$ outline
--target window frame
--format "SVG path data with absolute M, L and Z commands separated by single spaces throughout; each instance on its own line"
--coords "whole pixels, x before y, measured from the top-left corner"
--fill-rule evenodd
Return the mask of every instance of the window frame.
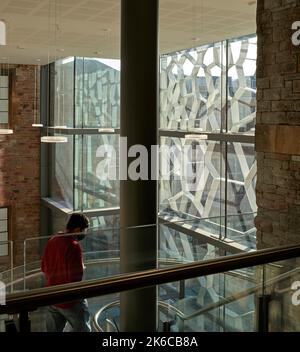
M 8 76 L 8 98 L 6 99 L 0 99 L 1 100 L 7 100 L 8 102 L 8 120 L 7 124 L 5 123 L 0 123 L 0 128 L 7 129 L 12 128 L 13 114 L 12 115 L 13 107 L 13 98 L 12 100 L 13 94 L 13 85 L 15 81 L 14 79 L 15 73 L 15 69 L 13 68 L 2 68 L 1 71 L 0 75 L 3 76 Z
M 9 243 L 11 240 L 11 208 L 12 207 L 3 205 L 4 206 L 0 206 L 0 209 L 7 209 L 7 238 L 8 250 L 7 255 L 0 255 L 0 264 L 7 264 L 7 263 L 11 258 L 11 249 Z

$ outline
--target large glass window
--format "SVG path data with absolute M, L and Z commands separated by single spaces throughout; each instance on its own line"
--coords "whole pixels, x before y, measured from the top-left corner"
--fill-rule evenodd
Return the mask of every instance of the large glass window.
M 76 104 L 75 127 L 104 128 L 118 128 L 120 123 L 120 60 L 93 58 L 76 58 Z
M 74 58 L 70 57 L 56 61 L 55 64 L 54 87 L 54 126 L 59 127 L 74 127 Z
M 160 62 L 160 120 L 159 133 L 160 155 L 159 203 L 159 218 L 191 221 L 221 237 L 229 237 L 245 233 L 254 235 L 256 165 L 254 147 L 254 134 L 256 111 L 256 36 L 248 36 L 161 55 Z M 77 57 L 59 60 L 55 63 L 54 90 L 54 126 L 68 126 L 64 133 L 68 138 L 68 144 L 51 146 L 51 168 L 52 176 L 50 197 L 72 211 L 93 212 L 93 216 L 111 216 L 111 208 L 115 214 L 119 206 L 119 169 L 120 81 L 120 60 Z M 109 170 L 112 166 L 116 165 L 116 170 Z M 208 219 L 207 223 L 199 220 Z
M 160 172 L 159 203 L 160 215 L 164 217 L 168 215 L 178 219 L 200 219 L 219 216 L 221 219 L 209 220 L 210 224 L 215 223 L 219 228 L 220 237 L 228 237 L 236 228 L 254 232 L 254 220 L 256 209 L 255 191 L 256 167 L 254 144 L 254 135 L 256 111 L 256 36 L 248 36 L 163 55 L 161 59 L 160 102 L 160 147 L 168 146 L 173 157 L 169 157 L 163 149 L 160 154 Z M 203 153 L 197 153 L 194 160 L 182 157 L 184 148 L 191 143 L 192 137 L 191 153 L 198 144 Z M 183 176 L 183 169 L 187 169 L 189 162 L 199 175 L 192 180 Z M 235 225 L 229 215 L 238 215 Z M 196 138 L 202 135 L 207 136 L 207 142 Z M 164 169 L 169 170 L 169 178 L 165 178 Z M 252 229 L 249 229 L 250 219 L 252 217 Z M 204 226 L 203 220 L 199 226 Z M 245 222 L 248 226 L 241 226 Z M 211 226 L 213 231 L 216 226 Z
M 119 207 L 119 193 L 118 168 L 114 170 L 114 165 L 117 166 L 119 157 L 118 153 L 119 145 L 119 137 L 115 134 L 102 134 L 98 135 L 80 135 L 75 136 L 75 146 L 74 150 L 75 160 L 75 166 L 74 170 L 75 174 L 74 183 L 74 210 L 83 210 Z
M 223 58 L 224 52 L 223 43 L 216 43 L 178 52 L 162 55 L 161 60 L 160 87 L 160 127 L 164 129 L 181 130 L 192 130 L 215 131 L 219 132 L 221 127 L 222 89 L 222 70 L 224 70 L 224 62 Z
M 227 117 L 228 131 L 235 132 L 233 133 L 253 132 L 255 127 L 256 107 L 256 68 L 257 46 L 257 37 L 249 37 L 246 38 L 229 41 L 227 46 L 228 48 L 228 90 L 228 101 L 227 99 L 228 106 Z
M 58 207 L 71 211 L 84 211 L 110 208 L 119 206 L 119 191 L 118 172 L 119 146 L 120 96 L 120 61 L 96 58 L 80 58 L 69 57 L 55 62 L 50 71 L 50 89 L 52 96 L 50 102 L 51 120 L 47 133 L 59 133 L 67 137 L 68 143 L 49 144 L 48 148 L 50 168 L 49 189 L 49 195 Z M 116 170 L 109 170 L 112 160 L 116 166 Z M 112 178 L 108 177 L 113 171 L 116 176 Z

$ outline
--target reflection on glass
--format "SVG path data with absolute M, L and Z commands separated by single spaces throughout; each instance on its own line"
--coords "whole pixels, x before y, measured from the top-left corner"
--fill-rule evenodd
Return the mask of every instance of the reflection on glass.
M 114 207 L 119 205 L 119 194 L 118 169 L 118 161 L 119 137 L 116 135 L 84 135 L 75 137 L 75 175 L 74 182 L 75 210 L 81 210 L 107 208 Z M 116 176 L 113 180 L 111 176 Z
M 165 146 L 169 148 L 161 147 L 160 160 L 160 179 L 159 196 L 160 210 L 161 214 L 168 214 L 173 216 L 177 216 L 184 219 L 191 215 L 198 219 L 206 217 L 220 216 L 220 209 L 222 200 L 221 195 L 220 182 L 224 168 L 224 162 L 220 150 L 220 142 L 208 141 L 202 141 L 193 145 L 188 141 L 182 138 L 173 138 L 161 137 L 161 146 Z M 193 148 L 200 147 L 200 153 L 193 154 Z M 185 152 L 187 146 L 188 153 Z
M 236 221 L 235 224 L 231 223 L 231 218 L 228 218 L 227 223 L 227 236 L 244 244 L 251 243 L 251 248 L 256 248 L 255 237 L 256 230 L 254 224 L 255 213 L 257 210 L 255 189 L 257 168 L 255 154 L 254 145 L 243 143 L 228 143 L 227 152 L 227 201 L 226 205 L 228 214 L 234 215 L 239 214 L 239 221 Z
M 111 127 L 115 128 L 119 127 L 120 113 L 120 60 L 113 60 L 94 58 L 76 58 L 76 127 Z
M 55 113 L 56 123 L 72 126 L 83 129 L 96 128 L 99 134 L 90 134 L 88 130 L 69 138 L 68 146 L 53 146 L 54 166 L 51 193 L 51 197 L 64 203 L 71 209 L 82 211 L 118 207 L 119 201 L 118 161 L 119 157 L 119 137 L 115 133 L 120 121 L 120 60 L 115 60 L 77 57 L 60 60 L 55 64 Z M 255 102 L 256 90 L 256 36 L 251 36 L 207 45 L 161 56 L 160 85 L 160 127 L 174 131 L 188 131 L 187 135 L 193 135 L 198 132 L 212 132 L 216 133 L 231 132 L 254 132 L 256 106 Z M 208 140 L 200 141 L 184 138 L 164 136 L 160 140 L 159 215 L 198 221 L 204 218 L 215 218 L 198 225 L 216 235 L 238 236 L 249 231 L 251 239 L 244 244 L 250 248 L 255 231 L 253 223 L 254 215 L 245 217 L 239 214 L 256 211 L 255 196 L 255 185 L 256 169 L 254 147 L 250 144 Z M 240 218 L 240 224 L 232 223 L 230 216 L 226 220 L 219 218 L 227 213 L 227 215 L 237 214 Z M 116 163 L 116 177 L 104 177 L 110 175 Z M 189 147 L 189 153 L 185 153 L 185 147 Z M 173 157 L 169 157 L 170 150 Z
M 70 58 L 62 59 L 55 62 L 54 97 L 54 127 L 74 127 L 74 62 L 74 58 L 72 57 Z
M 73 179 L 74 175 L 73 170 L 73 136 L 65 136 L 69 139 L 67 143 L 51 143 L 46 146 L 50 152 L 51 158 L 51 164 L 50 173 L 51 171 L 50 180 L 50 196 L 53 200 L 58 202 L 65 207 L 69 209 L 73 209 Z

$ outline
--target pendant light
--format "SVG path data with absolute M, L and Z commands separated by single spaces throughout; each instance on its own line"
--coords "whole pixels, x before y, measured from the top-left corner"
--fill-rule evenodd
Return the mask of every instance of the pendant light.
M 206 134 L 187 134 L 189 135 L 185 135 L 185 140 L 201 141 L 206 140 L 208 139 L 208 135 Z
M 0 135 L 8 135 L 13 134 L 13 130 L 11 129 L 0 129 Z
M 48 109 L 47 118 L 47 135 L 42 137 L 41 138 L 41 142 L 44 143 L 67 143 L 69 139 L 65 136 L 49 136 L 48 133 L 50 121 L 49 118 L 49 111 Z M 54 14 L 55 18 L 54 25 L 54 33 L 55 51 L 56 49 L 56 40 L 58 28 L 57 15 L 57 0 L 55 0 L 54 4 L 55 8 Z M 48 82 L 50 82 L 50 67 L 49 50 L 48 53 Z M 49 34 L 50 32 L 50 28 L 51 4 L 51 0 L 49 0 Z M 47 97 L 48 104 L 47 105 L 49 110 L 49 104 L 50 100 L 49 96 L 50 92 L 48 90 Z M 66 126 L 53 126 L 56 128 L 62 128 L 60 127 L 66 128 Z M 56 56 L 55 55 L 54 65 L 56 60 Z
M 68 142 L 68 141 L 67 137 L 63 136 L 44 136 L 42 137 L 41 138 L 41 142 L 46 143 L 64 143 Z
M 115 133 L 115 129 L 113 128 L 99 128 L 98 131 L 100 133 Z
M 4 99 L 2 99 L 5 111 L 4 109 L 3 114 L 7 113 L 7 122 L 2 123 L 8 127 L 9 127 L 9 100 L 10 98 L 9 93 L 10 89 L 9 84 L 10 86 L 9 71 L 10 73 L 9 67 L 9 63 L 7 63 L 7 67 L 5 69 L 5 64 L 1 65 L 0 76 L 1 74 L 1 81 L 0 83 L 1 89 Z M 0 135 L 8 135 L 13 134 L 13 130 L 8 128 L 0 128 Z M 7 58 L 2 58 L 2 60 L 7 60 Z

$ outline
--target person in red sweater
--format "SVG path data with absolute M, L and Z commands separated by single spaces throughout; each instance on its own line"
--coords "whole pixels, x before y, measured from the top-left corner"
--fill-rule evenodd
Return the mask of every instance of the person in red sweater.
M 84 214 L 72 214 L 67 224 L 65 233 L 59 233 L 50 238 L 46 246 L 42 260 L 42 271 L 45 275 L 46 279 L 46 286 L 52 286 L 82 281 L 84 266 L 83 264 L 82 251 L 79 242 L 85 237 L 84 233 L 89 226 L 89 220 Z M 62 332 L 68 322 L 72 328 L 72 331 L 81 332 L 87 332 L 91 331 L 90 324 L 90 317 L 86 299 L 79 301 L 73 301 L 55 305 L 48 308 L 46 322 L 46 328 L 48 332 Z

